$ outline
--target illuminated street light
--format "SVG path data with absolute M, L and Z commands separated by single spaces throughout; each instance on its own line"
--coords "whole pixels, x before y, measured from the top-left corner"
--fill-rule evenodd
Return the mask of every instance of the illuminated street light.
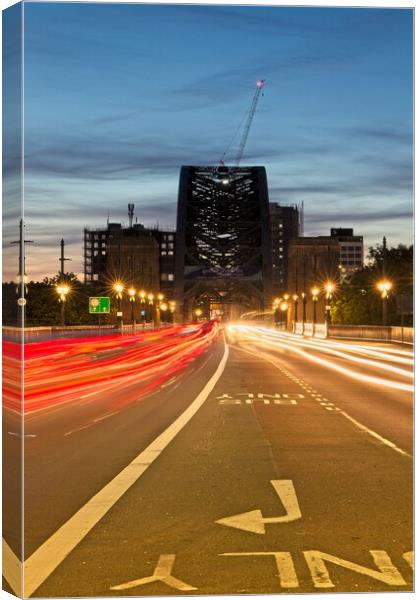
M 303 292 L 301 293 L 302 301 L 302 321 L 304 325 L 306 321 L 306 311 L 307 297 L 305 292 Z
M 316 310 L 318 298 L 320 291 L 320 289 L 316 286 L 314 286 L 311 290 L 312 299 L 313 305 L 313 324 L 315 325 L 317 321 L 317 312 Z
M 203 312 L 202 309 L 198 308 L 196 310 L 195 308 L 194 314 L 196 318 L 197 321 L 198 319 L 198 318 L 202 316 Z
M 147 296 L 148 300 L 149 300 L 149 304 L 153 304 L 154 299 L 154 295 L 153 293 L 149 293 Z
M 329 324 L 330 326 L 331 320 L 331 302 L 333 294 L 336 288 L 335 284 L 331 281 L 327 281 L 325 284 L 324 288 L 327 302 L 325 308 L 326 325 L 327 329 Z M 327 330 L 327 334 L 328 336 L 328 332 Z
M 387 325 L 387 300 L 389 296 L 389 293 L 393 287 L 391 282 L 387 279 L 383 279 L 377 283 L 377 289 L 380 291 L 382 300 L 382 325 L 385 326 Z
M 133 327 L 135 327 L 136 322 L 135 321 L 134 302 L 135 304 L 136 290 L 132 287 L 131 286 L 128 290 L 129 299 L 131 306 L 131 319 Z
M 285 312 L 286 311 L 288 310 L 288 306 L 289 306 L 287 302 L 282 302 L 280 306 L 281 311 Z
M 117 298 L 122 298 L 122 293 L 124 290 L 124 286 L 121 282 L 117 282 L 113 285 L 113 289 L 116 294 Z
M 298 318 L 298 302 L 299 298 L 298 294 L 294 293 L 292 299 L 293 297 L 294 307 L 294 327 L 296 327 L 296 325 Z
M 381 297 L 383 298 L 387 298 L 391 289 L 392 289 L 392 284 L 390 281 L 386 280 L 381 280 L 383 281 L 378 282 L 377 287 L 381 293 Z
M 56 287 L 56 290 L 59 296 L 59 301 L 61 304 L 61 325 L 65 327 L 65 304 L 67 296 L 70 291 L 70 289 L 69 285 L 63 283 L 59 283 Z
M 115 292 L 116 297 L 118 301 L 117 308 L 117 323 L 120 329 L 121 327 L 122 329 L 123 321 L 121 303 L 122 298 L 122 294 L 124 290 L 124 285 L 120 282 L 119 281 L 114 283 L 113 287 L 113 291 Z
M 164 298 L 164 294 L 160 293 L 157 295 L 157 299 L 161 302 Z
M 329 299 L 331 298 L 336 286 L 335 285 L 333 282 L 326 282 L 325 286 L 325 290 L 327 299 Z

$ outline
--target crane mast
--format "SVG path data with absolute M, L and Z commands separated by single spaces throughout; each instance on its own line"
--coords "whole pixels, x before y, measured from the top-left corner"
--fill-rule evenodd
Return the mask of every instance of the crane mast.
M 238 167 L 242 158 L 249 134 L 250 130 L 257 106 L 260 97 L 265 84 L 265 80 L 261 79 L 256 82 L 256 88 L 251 104 L 247 117 L 244 129 L 235 162 L 237 167 Z

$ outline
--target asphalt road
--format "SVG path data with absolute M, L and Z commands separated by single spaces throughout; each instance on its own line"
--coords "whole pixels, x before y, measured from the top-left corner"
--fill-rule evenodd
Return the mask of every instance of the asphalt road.
M 229 325 L 198 357 L 161 386 L 128 404 L 117 401 L 132 388 L 108 391 L 92 402 L 75 401 L 28 415 L 25 431 L 25 514 L 26 596 L 173 595 L 302 592 L 412 591 L 412 448 L 412 354 L 409 347 L 378 343 L 305 340 L 262 328 Z M 18 437 L 6 434 L 8 445 L 20 444 Z M 6 429 L 13 426 L 13 414 L 6 415 Z M 16 553 L 14 541 L 5 539 Z

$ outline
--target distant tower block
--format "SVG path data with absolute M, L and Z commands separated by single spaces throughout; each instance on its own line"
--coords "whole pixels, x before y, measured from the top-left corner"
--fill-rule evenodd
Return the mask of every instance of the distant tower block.
M 270 225 L 266 171 L 264 167 L 201 167 L 185 166 L 181 169 L 178 201 L 175 280 L 178 306 L 184 309 L 183 319 L 190 319 L 195 306 L 200 305 L 208 316 L 220 315 L 226 318 L 235 318 L 248 310 L 262 310 L 272 304 L 272 269 Z
M 131 229 L 133 225 L 134 209 L 135 205 L 130 203 L 129 205 L 128 203 L 128 210 L 129 224 L 129 228 Z

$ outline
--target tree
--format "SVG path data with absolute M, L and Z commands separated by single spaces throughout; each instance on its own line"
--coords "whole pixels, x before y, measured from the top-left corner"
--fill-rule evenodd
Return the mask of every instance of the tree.
M 332 324 L 357 325 L 380 325 L 382 321 L 382 301 L 376 286 L 379 280 L 385 277 L 391 281 L 393 286 L 388 299 L 388 322 L 395 325 L 399 324 L 401 319 L 397 306 L 397 299 L 402 294 L 413 297 L 413 246 L 408 247 L 401 244 L 396 247 L 387 248 L 384 255 L 383 245 L 369 248 L 368 263 L 352 276 L 350 281 L 342 284 L 331 309 Z M 406 317 L 406 323 L 409 324 L 410 320 Z

